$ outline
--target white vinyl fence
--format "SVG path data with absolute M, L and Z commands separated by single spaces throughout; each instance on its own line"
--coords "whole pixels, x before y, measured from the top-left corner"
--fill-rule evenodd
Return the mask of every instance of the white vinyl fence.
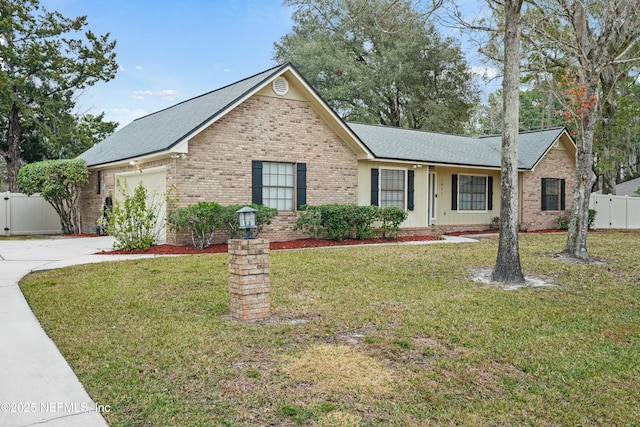
M 26 194 L 6 192 L 0 194 L 0 236 L 3 232 L 5 236 L 16 235 L 39 234 L 52 234 L 61 232 L 61 226 L 59 217 L 51 205 L 38 195 L 27 196 Z
M 597 211 L 594 224 L 594 229 L 605 229 L 609 228 L 620 229 L 640 229 L 640 197 L 605 195 L 593 193 L 591 195 L 589 207 Z

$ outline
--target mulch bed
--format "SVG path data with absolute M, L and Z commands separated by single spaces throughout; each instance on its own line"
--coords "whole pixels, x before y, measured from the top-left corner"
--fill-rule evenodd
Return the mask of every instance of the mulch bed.
M 326 239 L 303 239 L 281 242 L 270 242 L 270 248 L 272 250 L 311 248 L 337 246 L 362 245 L 405 242 L 414 241 L 430 241 L 443 240 L 437 236 L 405 236 L 394 239 L 385 239 L 381 238 L 375 239 L 358 240 L 354 239 L 346 239 L 340 242 Z M 117 250 L 99 253 L 108 255 L 119 254 L 152 254 L 167 255 L 190 254 L 221 253 L 227 252 L 227 243 L 214 244 L 203 250 L 197 249 L 192 246 L 180 246 L 164 244 L 153 246 L 147 250 L 141 251 L 127 251 Z

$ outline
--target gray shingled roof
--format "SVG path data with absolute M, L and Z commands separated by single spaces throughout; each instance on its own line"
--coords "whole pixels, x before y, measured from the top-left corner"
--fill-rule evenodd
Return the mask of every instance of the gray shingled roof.
M 168 108 L 140 118 L 121 129 L 79 156 L 86 161 L 88 166 L 92 166 L 110 163 L 168 150 L 205 123 L 226 111 L 234 102 L 262 84 L 289 65 L 285 64 L 265 71 L 233 84 L 172 106 Z
M 348 123 L 348 125 L 371 151 L 377 159 L 383 159 L 485 167 L 501 167 L 501 135 L 478 137 L 467 137 L 382 126 Z M 519 136 L 518 156 L 519 169 L 531 170 L 550 147 L 560 136 L 564 131 L 564 127 L 538 131 L 522 132 Z
M 86 161 L 88 166 L 96 166 L 126 160 L 169 150 L 181 142 L 193 132 L 211 120 L 224 114 L 242 98 L 263 85 L 291 64 L 283 64 L 233 84 L 186 101 L 149 115 L 137 119 L 79 156 Z M 500 135 L 475 138 L 380 126 L 349 123 L 348 125 L 373 154 L 378 159 L 396 160 L 485 167 L 500 167 L 501 139 Z M 519 148 L 519 168 L 531 169 L 563 132 L 565 128 L 556 128 L 547 130 L 521 133 Z

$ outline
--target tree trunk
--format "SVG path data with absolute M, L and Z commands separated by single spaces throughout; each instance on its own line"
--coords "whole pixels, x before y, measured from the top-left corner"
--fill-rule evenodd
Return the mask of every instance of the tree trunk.
M 17 182 L 17 178 L 20 167 L 20 156 L 21 152 L 20 145 L 20 111 L 19 107 L 15 101 L 13 101 L 10 108 L 7 136 L 7 141 L 8 149 L 4 156 L 3 156 L 6 162 L 7 172 L 7 180 L 8 190 L 12 192 L 18 192 L 19 190 Z
M 596 177 L 593 171 L 593 143 L 596 124 L 598 115 L 597 86 L 589 81 L 593 82 L 593 79 L 588 79 L 585 84 L 587 100 L 593 96 L 595 101 L 593 107 L 588 109 L 579 125 L 576 141 L 577 147 L 576 176 L 576 182 L 573 200 L 572 213 L 568 232 L 567 245 L 563 252 L 579 259 L 588 260 L 587 240 L 589 200 Z
M 589 199 L 595 180 L 595 175 L 593 171 L 593 145 L 596 123 L 598 117 L 600 104 L 599 94 L 601 73 L 597 69 L 597 62 L 602 52 L 598 50 L 598 46 L 590 40 L 588 19 L 585 4 L 575 4 L 572 10 L 572 23 L 575 33 L 575 39 L 580 51 L 578 58 L 580 65 L 578 74 L 580 87 L 584 90 L 581 100 L 582 114 L 578 123 L 576 142 L 577 147 L 576 176 L 571 218 L 568 231 L 567 244 L 564 253 L 583 260 L 590 260 L 587 243 Z
M 507 0 L 505 4 L 504 68 L 503 89 L 503 126 L 501 172 L 501 197 L 499 245 L 496 263 L 490 279 L 494 281 L 509 283 L 521 283 L 525 282 L 521 267 L 518 237 L 518 172 L 517 167 L 519 120 L 520 43 L 520 32 L 521 22 L 520 13 L 522 5 L 522 0 Z

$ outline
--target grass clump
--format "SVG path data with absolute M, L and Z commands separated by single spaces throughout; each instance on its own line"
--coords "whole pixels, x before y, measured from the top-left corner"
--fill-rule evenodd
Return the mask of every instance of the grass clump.
M 484 239 L 479 243 L 452 245 L 357 247 L 271 253 L 271 294 L 273 319 L 262 324 L 241 323 L 229 319 L 228 255 L 220 254 L 151 259 L 73 267 L 28 275 L 20 285 L 33 311 L 97 403 L 112 407 L 105 417 L 112 426 L 147 425 L 316 425 L 320 426 L 379 425 L 634 425 L 640 417 L 640 267 L 639 232 L 597 232 L 589 235 L 590 254 L 608 260 L 602 264 L 571 263 L 554 256 L 564 248 L 565 234 L 521 235 L 520 244 L 524 274 L 543 276 L 557 287 L 508 291 L 472 282 L 469 270 L 493 268 L 498 239 Z

